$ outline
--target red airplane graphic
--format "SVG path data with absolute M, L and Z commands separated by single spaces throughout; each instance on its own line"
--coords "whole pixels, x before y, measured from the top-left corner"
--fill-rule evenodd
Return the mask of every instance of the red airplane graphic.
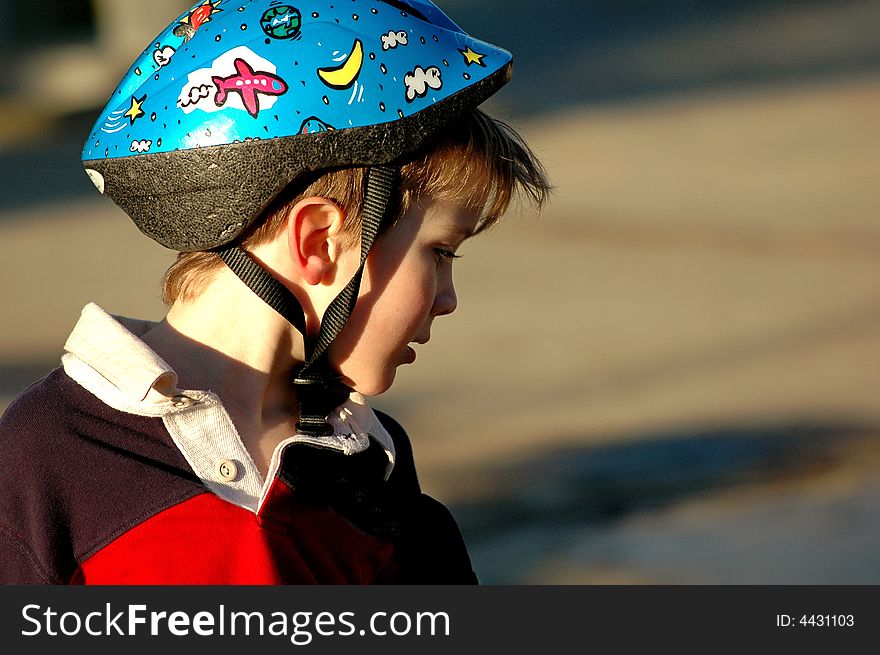
M 235 58 L 234 63 L 237 73 L 228 77 L 213 76 L 212 81 L 218 90 L 214 98 L 216 106 L 221 107 L 227 102 L 229 92 L 235 92 L 239 94 L 248 113 L 254 118 L 258 117 L 259 109 L 258 93 L 277 96 L 286 92 L 288 88 L 287 84 L 280 78 L 270 73 L 261 71 L 254 71 L 246 61 L 240 58 Z

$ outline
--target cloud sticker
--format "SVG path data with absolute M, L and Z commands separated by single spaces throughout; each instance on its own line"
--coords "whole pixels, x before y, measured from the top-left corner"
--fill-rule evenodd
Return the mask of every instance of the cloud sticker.
M 153 53 L 153 58 L 155 62 L 160 68 L 168 64 L 175 53 L 175 49 L 169 46 L 165 46 L 164 48 L 156 49 Z
M 215 89 L 214 85 L 208 84 L 207 85 L 189 86 L 186 95 L 182 94 L 181 95 L 178 100 L 179 106 L 186 111 L 188 106 L 196 104 L 200 101 L 210 96 Z
M 144 153 L 148 151 L 152 145 L 152 140 L 133 140 L 130 146 L 130 151 L 138 153 Z
M 408 34 L 404 31 L 400 31 L 396 32 L 392 30 L 386 34 L 381 36 L 382 46 L 383 52 L 395 48 L 399 45 L 408 45 Z
M 412 73 L 407 73 L 404 78 L 404 83 L 406 87 L 406 98 L 407 102 L 411 102 L 417 97 L 424 97 L 427 93 L 428 89 L 439 90 L 442 86 L 441 72 L 439 68 L 431 66 L 427 69 L 417 66 Z

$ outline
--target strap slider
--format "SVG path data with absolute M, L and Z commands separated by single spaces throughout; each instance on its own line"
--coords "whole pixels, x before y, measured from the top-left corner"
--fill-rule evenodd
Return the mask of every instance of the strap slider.
M 294 378 L 294 385 L 297 395 L 300 417 L 296 425 L 297 432 L 304 435 L 315 436 L 328 436 L 334 434 L 334 430 L 326 418 L 342 402 L 351 390 L 341 383 L 341 378 L 337 376 L 316 378 Z

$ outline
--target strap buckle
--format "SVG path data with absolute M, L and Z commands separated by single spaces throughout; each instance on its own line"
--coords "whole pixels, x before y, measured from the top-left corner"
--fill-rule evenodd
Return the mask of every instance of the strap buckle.
M 293 381 L 299 403 L 299 419 L 296 424 L 297 433 L 310 436 L 329 436 L 334 434 L 334 429 L 328 421 L 328 416 L 349 394 L 351 390 L 341 382 L 339 377 L 305 378 L 297 377 Z

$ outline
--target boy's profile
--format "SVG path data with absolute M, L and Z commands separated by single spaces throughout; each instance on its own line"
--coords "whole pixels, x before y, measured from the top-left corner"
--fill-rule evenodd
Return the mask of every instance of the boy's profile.
M 464 241 L 499 221 L 517 192 L 541 203 L 549 187 L 541 165 L 515 131 L 476 108 L 511 78 L 511 54 L 467 35 L 436 7 L 425 0 L 275 1 L 231 2 L 200 1 L 152 41 L 120 83 L 84 145 L 83 164 L 96 187 L 125 210 L 143 233 L 181 254 L 165 274 L 163 290 L 169 313 L 159 324 L 113 316 L 94 304 L 87 305 L 66 344 L 61 366 L 14 401 L 0 423 L 0 583 L 112 584 L 476 583 L 458 526 L 446 508 L 420 491 L 408 436 L 392 418 L 374 412 L 363 398 L 389 389 L 398 366 L 415 361 L 413 345 L 428 342 L 433 320 L 456 309 L 451 265 Z

